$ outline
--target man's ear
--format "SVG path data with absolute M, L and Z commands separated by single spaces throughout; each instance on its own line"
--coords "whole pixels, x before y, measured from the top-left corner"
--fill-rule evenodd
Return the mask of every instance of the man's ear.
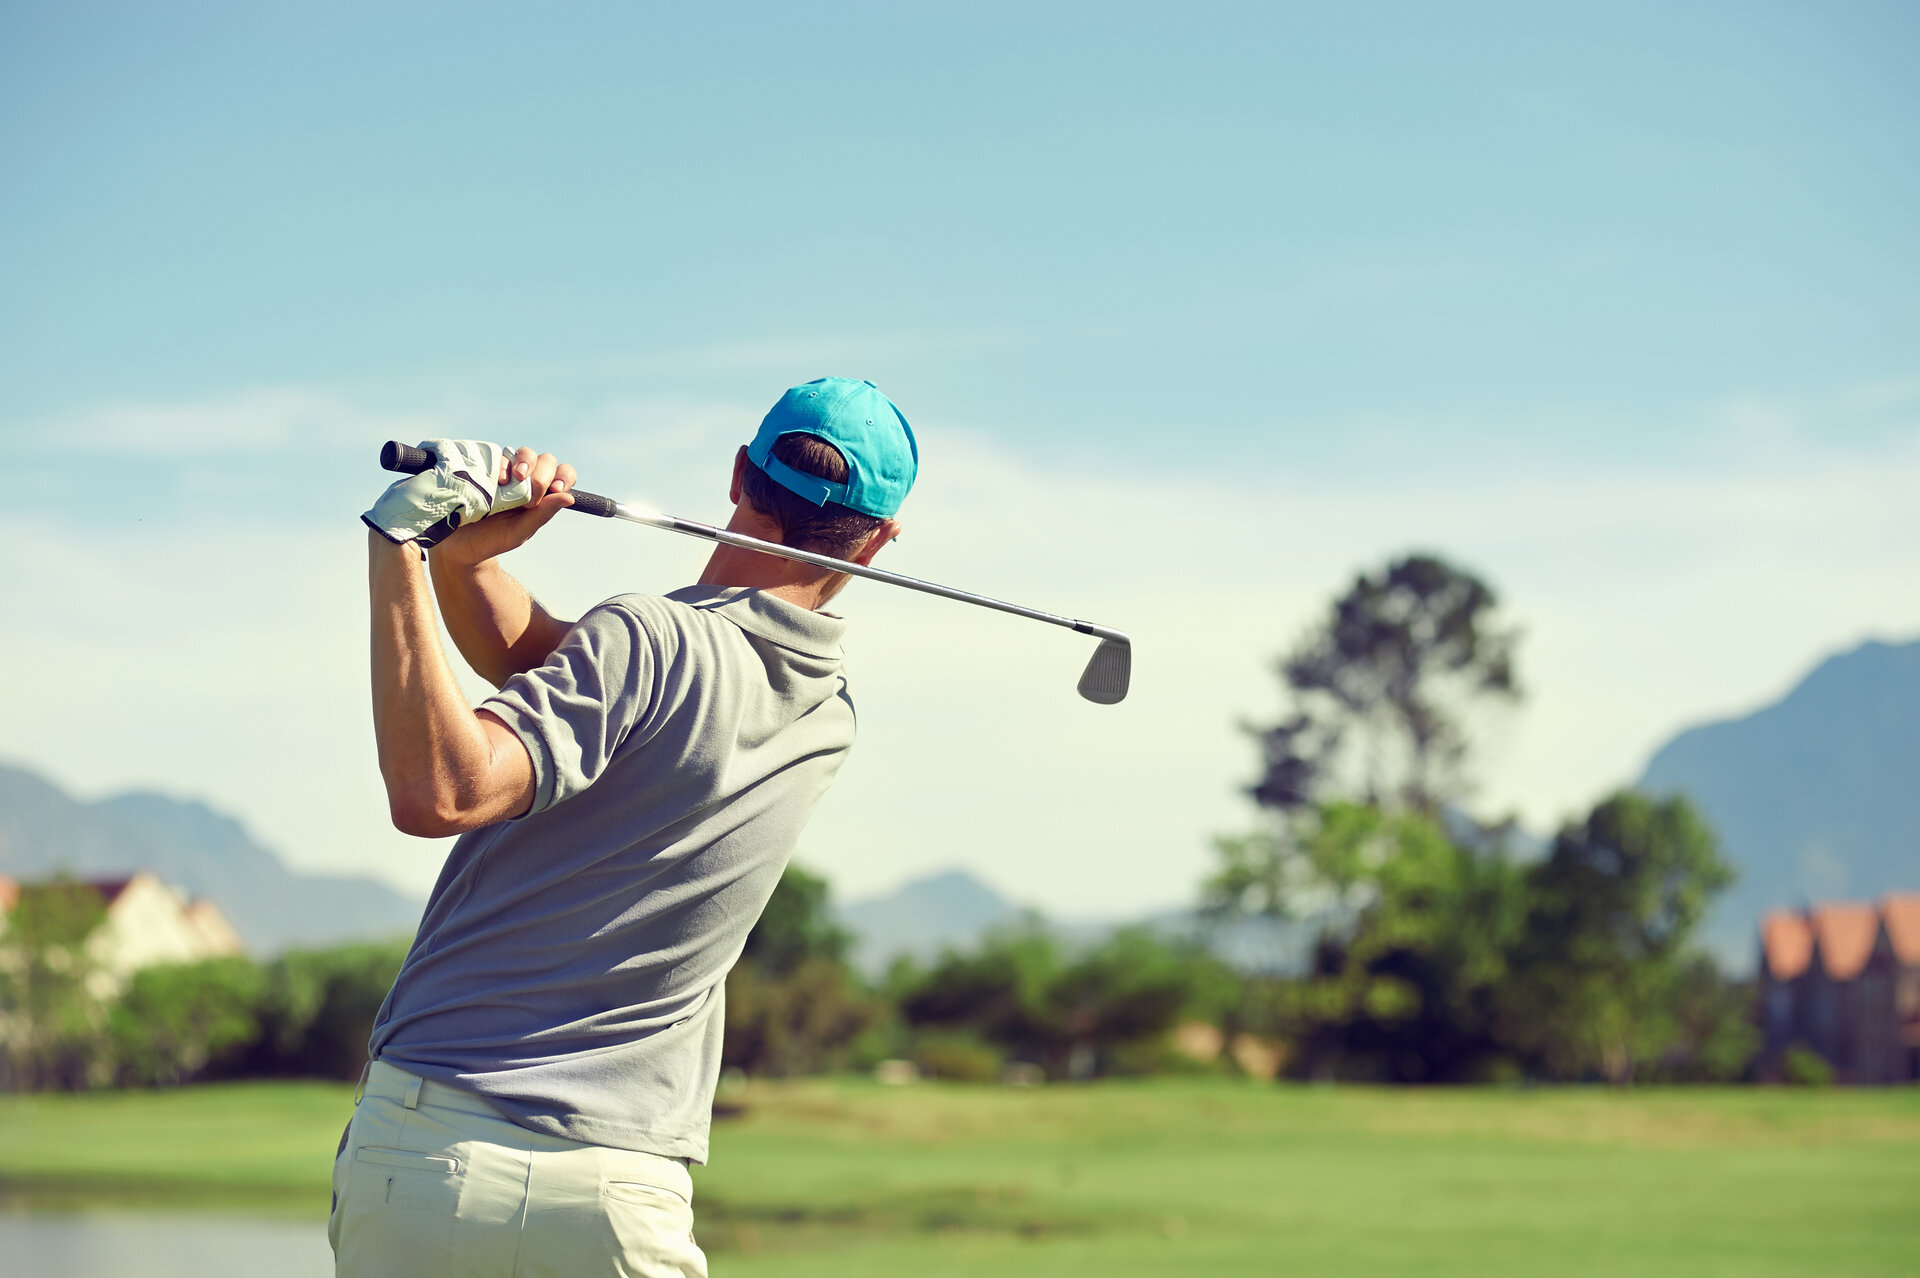
M 737 452 L 730 485 L 729 502 L 737 507 L 741 503 L 745 468 L 749 461 L 748 447 L 742 444 Z
M 883 547 L 900 535 L 903 525 L 896 519 L 885 519 L 871 531 L 857 552 L 850 557 L 851 561 L 864 566 L 870 564 L 872 560 Z

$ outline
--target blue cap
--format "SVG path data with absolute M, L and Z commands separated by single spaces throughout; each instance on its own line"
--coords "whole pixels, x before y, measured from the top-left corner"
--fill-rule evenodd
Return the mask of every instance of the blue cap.
M 778 484 L 817 505 L 833 502 L 877 518 L 889 518 L 899 510 L 917 475 L 918 457 L 915 435 L 900 410 L 869 381 L 833 377 L 818 379 L 789 389 L 767 414 L 748 450 L 750 460 Z M 841 485 L 793 468 L 771 454 L 779 438 L 796 433 L 814 435 L 838 448 L 848 466 L 848 479 Z

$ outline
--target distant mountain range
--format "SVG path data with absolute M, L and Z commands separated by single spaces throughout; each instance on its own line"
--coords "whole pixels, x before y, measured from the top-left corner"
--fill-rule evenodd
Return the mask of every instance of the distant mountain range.
M 1044 922 L 1049 932 L 1071 946 L 1097 943 L 1121 925 L 1145 926 L 1170 939 L 1201 939 L 1218 955 L 1243 968 L 1271 971 L 1298 971 L 1304 966 L 1320 926 L 1316 923 L 1256 918 L 1217 923 L 1203 919 L 1194 910 L 1168 910 L 1125 921 L 1064 921 L 1043 918 L 1039 911 L 1016 904 L 972 874 L 958 868 L 909 881 L 893 891 L 835 908 L 836 920 L 856 938 L 850 960 L 868 975 L 879 976 L 894 959 L 905 956 L 925 965 L 945 951 L 970 949 L 989 933 L 1027 921 Z
M 1834 898 L 1867 899 L 1890 889 L 1920 889 L 1920 644 L 1871 642 L 1825 661 L 1781 701 L 1744 717 L 1685 730 L 1654 754 L 1638 786 L 1649 793 L 1685 793 L 1702 809 L 1740 875 L 1708 919 L 1708 946 L 1733 971 L 1753 967 L 1756 921 L 1763 910 Z M 105 877 L 147 868 L 191 893 L 215 900 L 256 954 L 411 932 L 423 905 L 373 878 L 295 874 L 232 819 L 200 803 L 137 792 L 81 803 L 27 770 L 0 765 L 0 873 L 30 880 L 65 871 L 78 877 Z M 902 953 L 925 962 L 1032 913 L 966 871 L 953 869 L 838 908 L 836 917 L 856 936 L 855 964 L 875 974 Z M 1206 931 L 1210 943 L 1237 964 L 1272 969 L 1298 967 L 1312 938 L 1308 925 L 1259 923 Z M 1170 910 L 1135 921 L 1170 935 L 1197 935 L 1202 925 L 1190 910 Z M 1098 939 L 1111 925 L 1084 921 L 1054 926 L 1069 941 Z
M 1719 902 L 1708 923 L 1709 946 L 1728 966 L 1745 971 L 1754 966 L 1757 916 L 1766 909 L 1836 898 L 1867 899 L 1890 889 L 1920 889 L 1920 643 L 1871 642 L 1823 662 L 1781 701 L 1741 718 L 1684 730 L 1653 756 L 1638 786 L 1648 793 L 1684 793 L 1696 803 L 1721 837 L 1723 851 L 1741 876 Z
M 254 841 L 239 823 L 201 803 L 133 792 L 81 803 L 32 772 L 0 764 L 0 873 L 28 881 L 63 873 L 79 878 L 110 877 L 148 868 L 169 883 L 214 901 L 231 921 L 253 954 L 263 957 L 287 949 L 412 933 L 424 905 L 371 878 L 293 873 L 271 851 Z
M 878 974 L 898 955 L 924 962 L 935 957 L 944 949 L 969 946 L 988 931 L 1015 923 L 1029 913 L 968 872 L 958 869 L 914 880 L 889 893 L 856 901 L 835 909 L 836 920 L 856 938 L 851 959 L 861 970 Z

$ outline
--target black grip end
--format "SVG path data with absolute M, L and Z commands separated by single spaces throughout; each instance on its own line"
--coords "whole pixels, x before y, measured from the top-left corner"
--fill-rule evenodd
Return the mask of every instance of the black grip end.
M 382 468 L 391 471 L 410 474 L 419 473 L 432 468 L 434 461 L 433 454 L 427 450 L 395 441 L 388 441 L 382 448 L 380 458 Z
M 579 512 L 602 517 L 614 517 L 617 510 L 617 503 L 611 499 L 595 493 L 576 490 L 572 493 L 574 500 L 570 509 Z

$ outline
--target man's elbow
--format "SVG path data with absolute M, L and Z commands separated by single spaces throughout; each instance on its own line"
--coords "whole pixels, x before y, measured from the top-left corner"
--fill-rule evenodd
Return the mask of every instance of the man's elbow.
M 412 837 L 429 838 L 444 838 L 464 833 L 486 823 L 471 810 L 462 806 L 453 795 L 403 790 L 389 790 L 389 806 L 391 822 L 397 830 Z

